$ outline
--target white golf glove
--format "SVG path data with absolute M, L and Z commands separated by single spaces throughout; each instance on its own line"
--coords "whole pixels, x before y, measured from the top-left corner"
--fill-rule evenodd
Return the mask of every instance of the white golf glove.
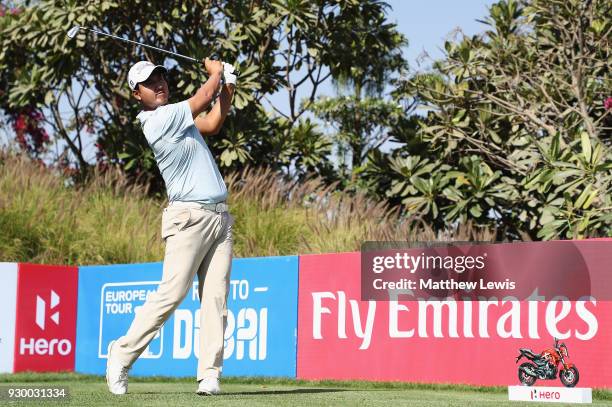
M 237 76 L 233 73 L 235 69 L 234 66 L 228 63 L 223 62 L 224 73 L 223 74 L 225 84 L 230 84 L 235 85 L 237 80 Z
M 222 62 L 222 67 L 223 65 L 224 72 L 233 73 L 235 69 L 236 68 L 232 65 L 228 63 L 224 62 Z

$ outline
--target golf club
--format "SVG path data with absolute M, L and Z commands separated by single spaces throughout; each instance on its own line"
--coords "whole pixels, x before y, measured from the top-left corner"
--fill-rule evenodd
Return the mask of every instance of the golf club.
M 106 36 L 122 41 L 138 45 L 152 49 L 179 57 L 201 65 L 201 61 L 195 58 L 187 56 L 163 49 L 124 38 L 107 33 L 97 30 L 82 26 L 73 26 L 67 33 L 68 38 L 74 38 L 80 30 L 87 30 L 93 32 L 97 34 Z M 233 70 L 235 75 L 239 76 L 239 70 Z

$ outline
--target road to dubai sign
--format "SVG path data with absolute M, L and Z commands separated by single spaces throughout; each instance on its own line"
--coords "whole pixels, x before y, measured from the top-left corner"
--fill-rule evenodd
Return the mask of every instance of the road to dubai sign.
M 233 259 L 228 299 L 228 311 L 224 345 L 224 375 L 296 376 L 297 272 L 298 261 L 296 256 L 280 257 Z M 79 295 L 77 333 L 77 357 L 75 371 L 100 374 L 104 373 L 109 345 L 115 340 L 126 333 L 135 315 L 146 300 L 157 289 L 162 273 L 162 263 L 81 267 L 79 271 Z M 165 375 L 188 376 L 194 375 L 199 355 L 200 309 L 196 279 L 186 297 L 150 343 L 130 372 L 136 375 Z

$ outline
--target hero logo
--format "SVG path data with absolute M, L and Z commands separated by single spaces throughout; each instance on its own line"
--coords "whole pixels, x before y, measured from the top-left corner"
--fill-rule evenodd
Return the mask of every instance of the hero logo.
M 50 340 L 43 338 L 24 338 L 20 338 L 19 355 L 53 355 L 58 354 L 62 356 L 68 356 L 72 349 L 72 343 L 67 339 L 58 339 L 54 338 Z M 47 318 L 59 327 L 60 321 L 60 311 L 57 309 L 60 303 L 61 298 L 54 290 L 50 290 L 50 294 L 48 298 L 49 303 L 42 297 L 36 294 L 36 308 L 35 321 L 37 326 L 44 332 L 46 328 Z M 47 312 L 47 304 L 49 304 L 49 312 Z
M 37 295 L 36 298 L 36 323 L 42 330 L 46 330 L 45 329 L 46 301 L 41 297 Z M 50 310 L 52 311 L 59 305 L 60 299 L 59 295 L 55 291 L 51 290 L 50 305 Z M 53 322 L 57 325 L 59 325 L 59 318 L 60 316 L 59 311 L 55 311 L 50 317 Z
M 534 400 L 560 400 L 561 396 L 560 392 L 558 391 L 550 391 L 538 390 L 534 389 L 531 393 L 531 399 Z

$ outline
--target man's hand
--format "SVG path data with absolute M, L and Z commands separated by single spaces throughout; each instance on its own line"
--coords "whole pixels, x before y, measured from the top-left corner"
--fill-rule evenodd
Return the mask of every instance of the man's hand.
M 191 111 L 194 118 L 204 111 L 211 103 L 214 99 L 220 87 L 222 75 L 223 75 L 223 66 L 221 62 L 212 60 L 206 58 L 203 62 L 203 66 L 206 70 L 209 76 L 207 82 L 199 88 L 195 95 L 188 99 Z
M 230 64 L 226 63 L 222 63 L 223 67 L 223 75 L 225 83 L 220 94 L 218 101 L 208 114 L 205 116 L 199 116 L 195 118 L 195 124 L 202 136 L 208 136 L 218 134 L 231 106 L 231 100 L 233 95 L 237 77 L 233 72 L 235 71 L 234 67 Z
M 227 85 L 222 87 L 222 90 L 217 102 L 208 114 L 196 117 L 194 121 L 197 128 L 202 136 L 209 136 L 218 134 L 229 111 L 231 106 L 231 101 L 234 91 L 234 85 Z
M 205 69 L 209 76 L 219 73 L 219 74 L 223 73 L 224 69 L 222 61 L 212 60 L 208 58 L 205 58 L 203 62 L 204 69 Z

